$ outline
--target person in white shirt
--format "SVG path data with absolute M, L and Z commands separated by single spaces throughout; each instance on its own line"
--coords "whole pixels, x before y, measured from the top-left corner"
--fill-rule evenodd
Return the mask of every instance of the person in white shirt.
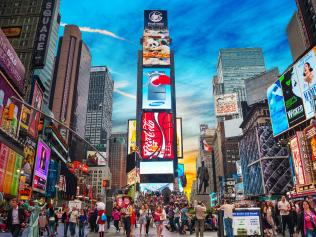
M 223 220 L 225 229 L 226 231 L 227 237 L 233 237 L 233 225 L 232 227 L 233 219 L 233 213 L 235 206 L 232 204 L 227 200 L 226 199 L 224 205 L 222 205 L 219 209 L 219 210 L 223 210 L 224 212 Z
M 290 203 L 286 200 L 285 196 L 282 196 L 281 200 L 278 203 L 278 208 L 280 212 L 281 219 L 282 225 L 282 233 L 284 237 L 285 235 L 286 226 L 288 226 L 290 234 L 290 236 L 293 236 L 293 233 L 291 233 L 293 228 L 291 226 L 292 224 L 289 217 L 290 212 L 291 208 Z
M 200 200 L 195 207 L 195 211 L 196 221 L 195 229 L 196 237 L 203 237 L 204 231 L 205 220 L 206 214 L 206 206 Z

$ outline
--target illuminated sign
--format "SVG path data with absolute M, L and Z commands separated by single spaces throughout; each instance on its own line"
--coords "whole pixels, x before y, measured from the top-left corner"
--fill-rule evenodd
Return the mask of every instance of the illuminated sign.
M 132 154 L 131 153 L 136 151 L 136 120 L 128 120 L 128 154 Z

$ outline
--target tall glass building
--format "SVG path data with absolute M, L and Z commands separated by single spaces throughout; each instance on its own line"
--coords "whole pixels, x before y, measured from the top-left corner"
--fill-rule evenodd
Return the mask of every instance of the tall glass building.
M 108 150 L 107 148 L 109 143 L 108 140 L 110 137 L 112 126 L 112 96 L 114 85 L 114 83 L 109 72 L 108 68 L 104 66 L 100 66 L 96 67 L 92 67 L 90 73 L 90 78 L 88 98 L 87 112 L 86 116 L 85 137 L 88 140 L 101 151 L 106 152 L 108 158 Z
M 220 49 L 218 58 L 217 69 L 217 83 L 222 84 L 222 90 L 223 94 L 234 93 L 238 93 L 239 100 L 245 100 L 246 97 L 244 87 L 245 89 L 244 80 L 246 79 L 265 72 L 265 65 L 264 60 L 263 53 L 261 48 L 231 48 L 227 49 Z

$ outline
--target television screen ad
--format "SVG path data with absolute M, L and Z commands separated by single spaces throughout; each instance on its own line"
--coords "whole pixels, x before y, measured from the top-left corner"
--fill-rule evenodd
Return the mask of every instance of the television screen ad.
M 164 38 L 149 36 L 144 36 L 143 41 L 143 65 L 170 65 L 170 39 L 168 38 Z
M 128 120 L 128 154 L 132 154 L 131 153 L 136 151 L 136 120 Z
M 105 166 L 107 162 L 106 152 L 101 152 L 97 153 L 96 151 L 87 151 L 87 160 L 89 164 L 97 166 Z
M 149 37 L 147 36 L 151 37 L 162 38 L 167 38 L 169 37 L 169 33 L 168 29 L 145 29 L 144 32 L 144 37 Z
M 181 177 L 183 177 L 185 175 L 184 170 L 184 164 L 178 164 L 178 168 L 177 170 L 178 174 L 178 178 L 179 190 L 181 192 L 183 192 L 184 188 L 182 183 L 181 181 Z
M 46 192 L 47 174 L 48 176 L 49 163 L 51 154 L 51 150 L 43 141 L 39 139 L 37 148 L 35 165 L 32 188 L 36 191 L 44 194 Z
M 168 27 L 167 11 L 165 10 L 145 10 L 144 13 L 144 28 L 147 29 L 164 29 Z
M 169 189 L 172 191 L 173 189 L 173 183 L 141 183 L 140 186 L 140 191 L 143 192 L 152 192 L 159 191 L 159 192 L 163 191 L 163 190 L 168 188 Z
M 156 161 L 152 162 L 140 162 L 140 174 L 173 174 L 174 170 L 173 165 L 173 161 L 167 161 L 163 162 L 159 161 Z
M 147 160 L 158 159 L 173 159 L 175 155 L 174 152 L 174 143 L 173 139 L 174 135 L 173 121 L 173 117 L 171 113 L 163 112 L 143 112 L 142 119 L 142 125 L 141 140 L 142 138 L 141 146 L 142 158 Z
M 314 102 L 313 97 L 316 93 L 316 81 L 314 73 L 316 73 L 314 71 L 316 68 L 316 59 L 315 52 L 316 54 L 316 49 L 315 47 L 309 52 L 294 65 L 294 68 L 296 72 L 297 80 L 298 83 L 300 87 L 301 92 L 301 96 L 300 96 L 303 100 L 305 108 L 306 118 L 307 119 L 311 119 L 314 115 Z
M 143 68 L 143 79 L 142 98 L 143 96 L 142 105 L 142 109 L 171 109 L 171 85 L 170 68 L 160 68 L 162 69 L 154 68 Z
M 183 158 L 183 144 L 182 127 L 182 118 L 178 118 L 176 119 L 177 133 L 177 158 Z
M 221 116 L 237 114 L 239 113 L 238 109 L 238 105 L 237 94 L 233 93 L 229 94 L 227 94 L 219 95 L 215 96 L 215 112 L 216 116 Z
M 297 137 L 296 136 L 290 140 L 290 148 L 291 148 L 293 164 L 296 178 L 296 183 L 302 185 L 306 183 L 305 180 L 303 166 L 303 161 L 302 161 L 299 149 Z
M 268 88 L 267 93 L 268 104 L 270 112 L 270 116 L 272 127 L 274 137 L 275 136 L 285 131 L 289 128 L 286 111 L 285 107 L 284 102 L 283 94 L 281 84 L 279 80 L 278 80 Z

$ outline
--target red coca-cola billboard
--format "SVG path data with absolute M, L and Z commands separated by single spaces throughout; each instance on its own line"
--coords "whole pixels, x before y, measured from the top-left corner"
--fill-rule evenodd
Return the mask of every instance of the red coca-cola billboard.
M 174 136 L 173 117 L 171 113 L 163 112 L 144 112 L 142 116 L 142 159 L 174 159 L 174 145 L 173 140 Z

